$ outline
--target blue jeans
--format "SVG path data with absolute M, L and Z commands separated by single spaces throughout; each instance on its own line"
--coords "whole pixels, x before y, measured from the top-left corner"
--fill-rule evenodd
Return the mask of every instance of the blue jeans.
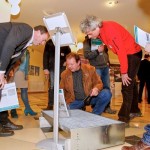
M 25 106 L 25 109 L 29 109 L 27 110 L 31 109 L 30 106 L 28 99 L 28 88 L 20 88 L 21 92 L 21 97 L 23 102 Z
M 111 90 L 105 89 L 104 89 L 95 97 L 93 97 L 90 104 L 93 106 L 94 106 L 92 113 L 99 115 L 103 112 L 106 106 L 110 101 L 112 95 L 110 91 Z M 81 109 L 84 105 L 84 104 L 83 100 L 74 100 L 73 102 L 69 104 L 69 108 L 72 109 Z
M 141 141 L 150 146 L 150 124 L 148 124 L 143 128 L 147 131 L 143 134 L 143 139 L 142 137 Z
M 107 65 L 107 67 L 96 69 L 97 74 L 100 75 L 103 85 L 103 88 L 106 89 L 110 89 L 110 77 L 109 72 L 109 68 Z M 109 102 L 106 107 L 105 109 L 109 108 L 110 106 L 110 102 Z
M 97 74 L 99 74 L 103 83 L 103 88 L 106 89 L 104 88 L 109 89 L 110 89 L 110 80 L 109 71 L 109 67 L 107 66 L 108 67 L 101 68 L 97 68 L 96 70 Z

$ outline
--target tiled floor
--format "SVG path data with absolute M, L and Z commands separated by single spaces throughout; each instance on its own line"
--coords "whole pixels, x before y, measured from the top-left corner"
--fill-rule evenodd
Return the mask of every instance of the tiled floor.
M 43 149 L 39 149 L 36 144 L 40 141 L 47 138 L 52 137 L 52 132 L 48 132 L 46 133 L 42 132 L 42 131 L 39 126 L 39 120 L 36 120 L 34 117 L 30 116 L 25 116 L 23 112 L 24 108 L 24 106 L 21 100 L 20 101 L 20 108 L 17 109 L 18 115 L 19 113 L 19 118 L 17 119 L 12 119 L 13 122 L 17 124 L 21 124 L 25 127 L 24 128 L 23 130 L 15 131 L 15 135 L 8 137 L 0 137 L 0 149 L 5 150 L 45 150 Z M 138 106 L 140 106 L 143 116 L 141 117 L 136 118 L 131 121 L 130 128 L 126 128 L 125 131 L 125 137 L 135 135 L 141 138 L 144 131 L 143 127 L 148 123 L 150 122 L 150 116 L 149 118 L 150 112 L 150 105 L 149 105 L 144 101 Z M 41 110 L 46 107 L 47 103 L 47 93 L 30 93 L 29 96 L 31 106 L 34 111 L 38 112 L 37 119 L 41 114 Z M 114 98 L 113 97 L 111 107 L 116 110 L 118 111 L 122 102 L 120 101 L 122 100 L 121 96 L 118 96 Z M 113 115 L 104 113 L 101 115 L 112 119 L 117 119 L 117 114 Z M 105 149 L 106 150 L 121 150 L 122 145 Z M 129 145 L 131 144 L 126 143 L 126 141 L 124 145 Z M 20 100 L 20 96 L 19 94 L 19 98 Z

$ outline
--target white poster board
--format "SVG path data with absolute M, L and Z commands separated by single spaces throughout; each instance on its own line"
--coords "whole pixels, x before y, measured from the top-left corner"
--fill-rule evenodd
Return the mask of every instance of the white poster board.
M 134 30 L 135 38 L 136 43 L 137 43 L 144 48 L 146 48 L 144 47 L 148 44 L 146 43 L 150 43 L 150 34 L 148 33 L 136 26 L 134 26 Z
M 3 91 L 2 89 L 0 104 L 0 112 L 4 111 L 18 108 L 19 106 L 18 98 L 16 88 L 14 81 L 13 83 L 5 84 Z
M 66 46 L 71 44 L 75 44 L 75 39 L 73 35 L 68 21 L 66 16 L 64 12 L 58 12 L 60 13 L 53 14 L 49 16 L 44 17 L 43 20 L 50 34 L 52 40 L 55 45 L 56 43 L 55 39 L 56 27 L 57 27 L 61 28 L 62 34 L 60 40 L 60 46 Z
M 96 50 L 97 50 L 100 45 L 103 44 L 101 40 L 99 39 L 91 39 L 91 51 Z
M 69 113 L 67 108 L 65 100 L 64 93 L 63 89 L 59 89 L 59 117 L 69 117 Z

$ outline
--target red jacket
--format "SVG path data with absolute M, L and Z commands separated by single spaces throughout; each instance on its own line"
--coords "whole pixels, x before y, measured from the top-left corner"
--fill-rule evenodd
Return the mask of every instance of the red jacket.
M 112 21 L 103 21 L 102 27 L 100 27 L 100 33 L 99 37 L 108 47 L 110 49 L 116 54 L 118 55 L 119 60 L 121 68 L 121 73 L 123 74 L 128 72 L 128 64 L 127 55 L 130 54 L 134 54 L 140 51 L 141 49 L 141 48 L 135 41 L 132 35 L 123 27 L 117 23 Z

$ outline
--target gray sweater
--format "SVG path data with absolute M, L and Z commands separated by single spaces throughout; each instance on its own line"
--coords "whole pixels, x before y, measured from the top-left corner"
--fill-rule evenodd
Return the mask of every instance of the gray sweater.
M 91 39 L 85 38 L 84 42 L 83 43 L 84 57 L 89 60 L 90 64 L 96 68 L 99 69 L 97 68 L 102 68 L 107 67 L 109 62 L 109 58 L 107 52 L 105 52 L 105 49 L 103 52 L 99 53 L 97 49 L 93 50 L 91 50 Z

